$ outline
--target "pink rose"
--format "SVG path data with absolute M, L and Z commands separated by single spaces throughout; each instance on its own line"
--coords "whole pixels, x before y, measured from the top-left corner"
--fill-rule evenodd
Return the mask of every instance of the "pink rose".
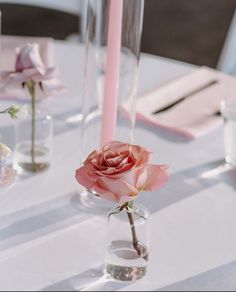
M 76 171 L 76 178 L 78 182 L 89 190 L 93 190 L 98 194 L 105 199 L 121 202 L 124 202 L 132 200 L 137 196 L 140 191 L 150 191 L 155 190 L 165 185 L 168 180 L 167 165 L 153 165 L 149 163 L 151 152 L 137 145 L 131 145 L 116 141 L 112 141 L 104 146 L 101 151 L 95 151 L 91 153 L 85 161 L 83 166 Z
M 47 68 L 44 64 L 41 58 L 39 51 L 39 44 L 28 44 L 23 47 L 16 49 L 16 58 L 15 71 L 7 72 L 0 72 L 0 81 L 2 85 L 2 91 L 5 91 L 17 88 L 21 88 L 23 84 L 30 81 L 34 81 L 37 86 L 36 90 L 41 91 L 41 95 L 47 96 L 57 94 L 62 92 L 65 88 L 63 84 L 56 78 L 58 74 L 58 69 L 55 67 Z
M 15 71 L 17 72 L 21 72 L 28 69 L 44 67 L 44 65 L 41 58 L 39 54 L 39 45 L 37 44 L 27 44 L 27 45 L 21 48 L 16 48 L 16 56 Z

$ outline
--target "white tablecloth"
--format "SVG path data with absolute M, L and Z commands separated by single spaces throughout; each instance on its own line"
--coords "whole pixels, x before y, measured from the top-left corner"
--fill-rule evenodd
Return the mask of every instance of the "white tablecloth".
M 80 89 L 82 77 L 82 51 L 80 47 L 57 42 L 55 46 L 55 59 L 61 70 L 61 77 L 68 87 L 68 91 L 65 95 L 49 101 L 47 104 L 55 118 L 56 128 L 54 143 L 54 154 L 51 168 L 46 173 L 17 179 L 16 183 L 7 190 L 0 190 L 0 290 L 144 290 L 236 290 L 236 234 L 235 230 L 236 222 L 236 172 L 224 167 L 223 132 L 221 128 L 209 135 L 192 142 L 188 142 L 172 134 L 138 123 L 136 129 L 136 142 L 153 150 L 155 162 L 170 164 L 171 179 L 168 186 L 158 192 L 141 194 L 138 200 L 150 209 L 152 216 L 152 230 L 150 263 L 147 277 L 134 283 L 122 283 L 107 281 L 102 278 L 106 227 L 106 215 L 93 215 L 79 207 L 77 194 L 79 187 L 74 180 L 74 171 L 79 163 L 80 129 L 64 123 L 64 118 L 77 111 L 80 105 Z M 144 54 L 141 59 L 140 74 L 140 94 L 162 82 L 193 70 L 193 66 Z M 5 118 L 0 127 L 2 141 L 13 144 L 12 123 L 9 119 Z

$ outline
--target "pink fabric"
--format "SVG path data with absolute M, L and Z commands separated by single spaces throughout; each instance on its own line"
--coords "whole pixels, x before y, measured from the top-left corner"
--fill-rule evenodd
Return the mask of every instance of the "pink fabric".
M 224 74 L 215 70 L 206 67 L 202 67 L 187 75 L 183 76 L 169 83 L 159 87 L 139 98 L 137 102 L 137 119 L 146 123 L 162 128 L 166 129 L 181 135 L 189 139 L 193 139 L 206 134 L 223 124 L 223 119 L 216 113 L 220 111 L 220 104 L 223 99 L 226 99 L 235 94 L 236 82 L 236 78 Z M 208 84 L 213 81 L 217 81 L 218 82 L 188 97 L 168 110 L 155 114 L 153 113 L 179 100 L 190 93 Z

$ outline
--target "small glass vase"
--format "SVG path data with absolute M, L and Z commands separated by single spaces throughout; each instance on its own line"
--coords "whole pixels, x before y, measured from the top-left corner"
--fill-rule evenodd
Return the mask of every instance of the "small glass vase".
M 5 187 L 10 185 L 14 182 L 16 174 L 16 171 L 12 168 L 7 166 L 6 159 L 5 157 L 0 157 L 0 188 Z
M 126 207 L 117 206 L 112 209 L 109 214 L 108 224 L 107 249 L 105 261 L 105 274 L 110 278 L 121 281 L 134 281 L 140 279 L 145 276 L 147 270 L 149 251 L 149 232 L 150 214 L 144 206 L 132 202 L 127 204 Z
M 19 169 L 31 172 L 41 172 L 47 169 L 50 165 L 52 150 L 53 124 L 52 117 L 48 114 L 46 110 L 41 108 L 37 108 L 35 112 L 35 116 L 34 123 L 31 111 L 29 111 L 28 115 L 23 119 L 19 120 L 16 124 L 15 129 L 15 141 L 14 160 L 14 164 L 17 169 Z

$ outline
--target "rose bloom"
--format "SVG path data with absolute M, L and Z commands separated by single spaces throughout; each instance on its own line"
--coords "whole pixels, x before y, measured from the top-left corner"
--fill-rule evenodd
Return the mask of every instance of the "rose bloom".
M 11 154 L 11 149 L 9 147 L 2 143 L 0 143 L 0 159 L 3 159 L 9 157 Z
M 96 192 L 101 197 L 105 199 L 120 202 L 126 202 L 135 199 L 140 191 L 152 191 L 158 189 L 166 184 L 168 180 L 168 174 L 167 172 L 168 166 L 164 165 L 155 165 L 149 164 L 151 152 L 141 146 L 128 144 L 116 141 L 112 141 L 104 146 L 101 151 L 93 151 L 84 162 L 83 166 L 76 171 L 76 178 L 79 183 L 88 189 Z
M 65 89 L 64 85 L 57 79 L 58 71 L 57 67 L 46 67 L 41 58 L 39 51 L 39 45 L 35 43 L 36 44 L 28 44 L 20 48 L 16 48 L 16 56 L 15 71 L 5 71 L 0 73 L 0 81 L 2 85 L 2 91 L 5 91 L 13 89 L 19 89 L 29 81 L 33 81 L 37 84 L 36 90 L 38 91 L 37 96 L 39 96 L 39 91 L 43 96 L 47 96 L 57 94 L 61 92 Z

